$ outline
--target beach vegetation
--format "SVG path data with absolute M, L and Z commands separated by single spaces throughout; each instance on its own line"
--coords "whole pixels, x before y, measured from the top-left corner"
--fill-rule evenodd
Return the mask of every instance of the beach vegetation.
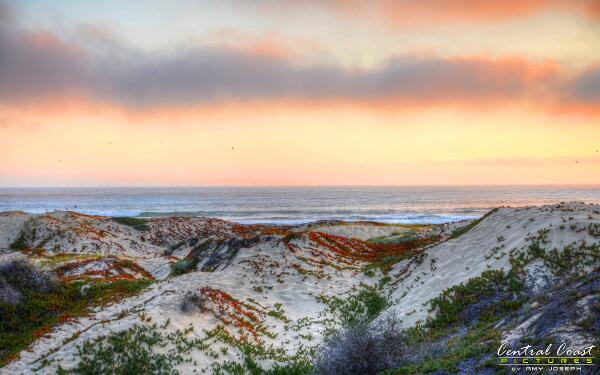
M 204 296 L 197 292 L 192 292 L 190 291 L 185 294 L 181 303 L 180 307 L 183 312 L 189 313 L 193 313 L 197 311 L 204 311 L 205 309 L 206 300 Z
M 575 270 L 579 270 L 579 275 L 584 267 L 598 262 L 598 246 L 583 243 L 567 245 L 561 252 L 556 249 L 548 251 L 543 247 L 548 241 L 548 230 L 541 230 L 529 237 L 530 245 L 525 252 L 513 251 L 511 255 L 512 269 L 507 272 L 500 270 L 489 270 L 463 283 L 444 290 L 442 294 L 430 301 L 430 305 L 433 315 L 424 322 L 405 330 L 411 348 L 443 344 L 446 350 L 437 355 L 410 361 L 403 366 L 381 372 L 386 375 L 397 374 L 452 373 L 473 373 L 484 372 L 483 367 L 491 371 L 501 370 L 495 362 L 491 359 L 500 342 L 503 330 L 510 321 L 518 321 L 520 315 L 531 310 L 531 291 L 527 289 L 525 280 L 527 272 L 524 266 L 539 258 L 557 278 L 554 285 L 563 285 L 569 281 L 578 280 Z M 589 317 L 580 320 L 570 307 L 577 302 L 560 299 L 547 301 L 539 311 L 541 324 L 536 323 L 529 328 L 531 332 L 542 332 L 537 336 L 542 337 L 552 326 L 552 322 L 558 322 L 562 319 L 572 320 L 586 327 L 590 327 Z M 586 279 L 577 284 L 577 292 L 562 294 L 566 298 L 573 296 L 585 297 L 595 279 L 591 281 Z
M 213 329 L 204 331 L 206 335 L 201 338 L 191 334 L 193 326 L 169 332 L 163 331 L 167 324 L 159 327 L 148 318 L 144 323 L 119 332 L 89 340 L 76 348 L 80 361 L 75 368 L 68 370 L 58 368 L 60 374 L 92 375 L 109 373 L 116 374 L 179 374 L 178 365 L 185 363 L 197 365 L 193 358 L 193 352 L 200 351 L 215 359 L 219 358 L 220 354 L 226 355 L 230 352 L 229 347 L 238 349 L 239 360 L 215 361 L 201 372 L 208 370 L 214 374 L 226 374 L 305 375 L 312 374 L 312 364 L 308 359 L 308 352 L 300 349 L 295 355 L 288 355 L 281 347 L 267 346 L 261 341 L 256 342 L 243 335 L 238 339 L 221 323 Z M 204 302 L 211 303 L 208 299 L 215 297 L 218 304 L 227 303 L 234 308 L 225 313 L 229 319 L 236 319 L 232 314 L 237 308 L 244 309 L 248 308 L 247 304 L 232 299 L 224 293 L 206 287 L 200 294 L 210 295 Z M 257 360 L 272 360 L 272 367 L 264 370 Z M 196 305 L 197 297 L 190 297 L 192 304 Z M 243 315 L 249 316 L 250 312 L 241 310 Z M 224 316 L 220 316 L 223 323 L 228 319 Z M 223 303 L 223 297 L 229 301 Z M 212 311 L 210 305 L 206 311 Z M 215 349 L 216 344 L 222 348 Z
M 489 270 L 482 273 L 481 276 L 469 279 L 466 283 L 455 286 L 445 290 L 441 295 L 430 301 L 431 311 L 435 311 L 435 316 L 427 321 L 426 326 L 435 329 L 450 327 L 457 323 L 468 324 L 478 320 L 485 321 L 491 321 L 506 314 L 508 310 L 512 311 L 518 309 L 523 303 L 520 293 L 522 289 L 522 283 L 515 282 L 513 274 L 509 276 L 502 270 Z
M 9 245 L 10 249 L 15 250 L 23 250 L 27 248 L 27 244 L 26 242 L 24 233 L 20 233 L 20 235 Z
M 384 275 L 390 272 L 394 266 L 401 261 L 412 257 L 419 253 L 426 247 L 440 241 L 442 237 L 439 235 L 432 235 L 430 236 L 406 236 L 394 239 L 378 239 L 366 241 L 373 250 L 365 259 L 368 263 L 363 268 L 363 272 L 369 276 L 374 276 L 376 270 L 381 271 Z
M 93 340 L 87 340 L 77 348 L 80 361 L 74 369 L 66 370 L 59 368 L 59 374 L 93 375 L 108 374 L 174 374 L 179 373 L 173 368 L 178 364 L 183 363 L 184 359 L 193 349 L 202 349 L 206 346 L 200 339 L 191 340 L 186 337 L 192 329 L 178 330 L 171 333 L 163 333 L 158 330 L 156 325 L 143 324 L 134 326 L 126 330 L 113 333 L 107 336 L 101 336 Z M 172 345 L 167 352 L 160 352 L 152 349 L 159 347 L 163 348 L 172 343 Z
M 343 328 L 327 338 L 326 343 L 317 351 L 314 368 L 314 374 L 331 375 L 360 374 L 374 375 L 390 368 L 396 368 L 401 366 L 410 350 L 407 346 L 408 342 L 405 332 L 400 329 L 400 322 L 395 315 L 390 314 L 378 320 L 372 324 L 366 321 L 362 321 L 358 324 Z
M 336 321 L 344 327 L 352 327 L 371 322 L 376 318 L 386 309 L 391 305 L 389 300 L 377 286 L 370 286 L 362 284 L 360 290 L 356 293 L 344 298 L 336 296 L 318 296 L 317 299 L 327 305 L 327 313 L 331 315 Z
M 171 275 L 174 276 L 178 276 L 189 272 L 196 268 L 198 262 L 194 259 L 182 259 L 173 264 L 172 269 Z
M 459 372 L 462 361 L 484 358 L 494 350 L 501 337 L 501 332 L 495 326 L 499 320 L 519 310 L 525 301 L 522 283 L 518 275 L 500 270 L 489 270 L 463 283 L 447 289 L 439 296 L 429 301 L 433 316 L 409 329 L 402 329 L 396 317 L 392 315 L 380 316 L 386 305 L 378 302 L 381 296 L 376 288 L 363 287 L 360 292 L 345 299 L 328 297 L 327 301 L 330 311 L 336 313 L 342 324 L 341 328 L 333 332 L 319 349 L 315 358 L 315 372 L 319 374 L 340 374 L 353 373 L 376 374 L 419 374 L 443 371 L 454 373 Z M 484 360 L 480 365 L 485 366 Z
M 595 238 L 600 238 L 600 224 L 598 223 L 590 223 L 588 226 L 588 232 L 590 235 L 591 236 Z
M 249 355 L 245 355 L 241 362 L 228 361 L 221 364 L 215 364 L 212 368 L 213 374 L 218 375 L 314 375 L 313 365 L 308 361 L 295 360 L 289 363 L 283 364 L 276 363 L 271 369 L 264 369 Z
M 149 231 L 150 229 L 147 219 L 142 218 L 130 217 L 112 217 L 111 220 L 120 224 L 129 226 L 139 231 Z
M 27 348 L 34 340 L 51 332 L 53 327 L 76 317 L 89 313 L 91 307 L 108 304 L 138 293 L 152 282 L 148 280 L 121 280 L 110 283 L 98 282 L 94 283 L 82 281 L 68 283 L 60 282 L 54 275 L 38 270 L 32 266 L 24 263 L 2 267 L 2 283 L 9 285 L 21 295 L 11 301 L 4 300 L 0 301 L 0 360 L 0 366 L 5 365 L 22 350 Z

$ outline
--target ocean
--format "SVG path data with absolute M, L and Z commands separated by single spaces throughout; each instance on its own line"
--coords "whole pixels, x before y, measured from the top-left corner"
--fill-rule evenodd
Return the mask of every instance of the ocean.
M 31 213 L 41 213 L 59 210 L 70 210 L 92 215 L 149 217 L 156 216 L 181 215 L 215 217 L 242 223 L 296 224 L 326 219 L 335 219 L 352 221 L 367 220 L 388 223 L 417 224 L 422 223 L 442 223 L 479 217 L 494 207 L 536 205 L 572 201 L 582 201 L 588 203 L 600 203 L 600 186 L 499 186 L 437 187 L 207 187 L 145 188 L 0 188 L 0 211 L 19 210 Z

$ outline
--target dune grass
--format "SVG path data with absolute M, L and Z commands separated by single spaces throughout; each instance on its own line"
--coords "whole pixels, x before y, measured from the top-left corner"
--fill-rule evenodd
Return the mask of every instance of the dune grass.
M 449 238 L 449 239 L 453 239 L 457 238 L 461 236 L 483 221 L 485 219 L 491 215 L 499 210 L 499 208 L 495 208 L 488 212 L 480 218 L 464 226 L 457 228 L 453 230 Z

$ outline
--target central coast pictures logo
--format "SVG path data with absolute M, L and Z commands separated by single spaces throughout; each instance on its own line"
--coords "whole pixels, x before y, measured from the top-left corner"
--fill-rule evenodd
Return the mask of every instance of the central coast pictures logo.
M 574 372 L 581 372 L 584 368 L 595 367 L 597 363 L 592 354 L 595 345 L 591 345 L 579 348 L 569 348 L 565 342 L 559 345 L 549 344 L 544 348 L 535 349 L 530 345 L 526 345 L 515 349 L 507 347 L 507 344 L 503 343 L 497 350 L 498 360 L 498 364 L 502 366 L 508 366 L 512 372 L 519 372 L 523 371 L 532 372 L 542 371 L 561 372 L 573 371 Z

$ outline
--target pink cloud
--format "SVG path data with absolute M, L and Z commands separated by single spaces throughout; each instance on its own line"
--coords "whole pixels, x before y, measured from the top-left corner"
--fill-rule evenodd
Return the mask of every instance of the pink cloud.
M 531 104 L 543 110 L 580 112 L 593 115 L 599 112 L 597 104 L 600 96 L 600 71 L 596 65 L 582 72 L 570 72 L 551 61 L 533 61 L 517 57 L 494 59 L 478 56 L 455 58 L 399 56 L 374 69 L 350 69 L 334 65 L 300 64 L 274 35 L 248 44 L 246 39 L 228 36 L 244 47 L 217 46 L 188 48 L 168 53 L 139 51 L 113 41 L 110 55 L 92 53 L 82 46 L 64 41 L 50 33 L 10 29 L 0 34 L 0 104 L 59 100 L 76 97 L 126 108 L 149 109 L 157 107 L 211 105 L 218 103 L 291 101 L 318 103 L 350 103 L 361 105 L 423 106 L 445 104 L 478 107 L 482 105 Z

